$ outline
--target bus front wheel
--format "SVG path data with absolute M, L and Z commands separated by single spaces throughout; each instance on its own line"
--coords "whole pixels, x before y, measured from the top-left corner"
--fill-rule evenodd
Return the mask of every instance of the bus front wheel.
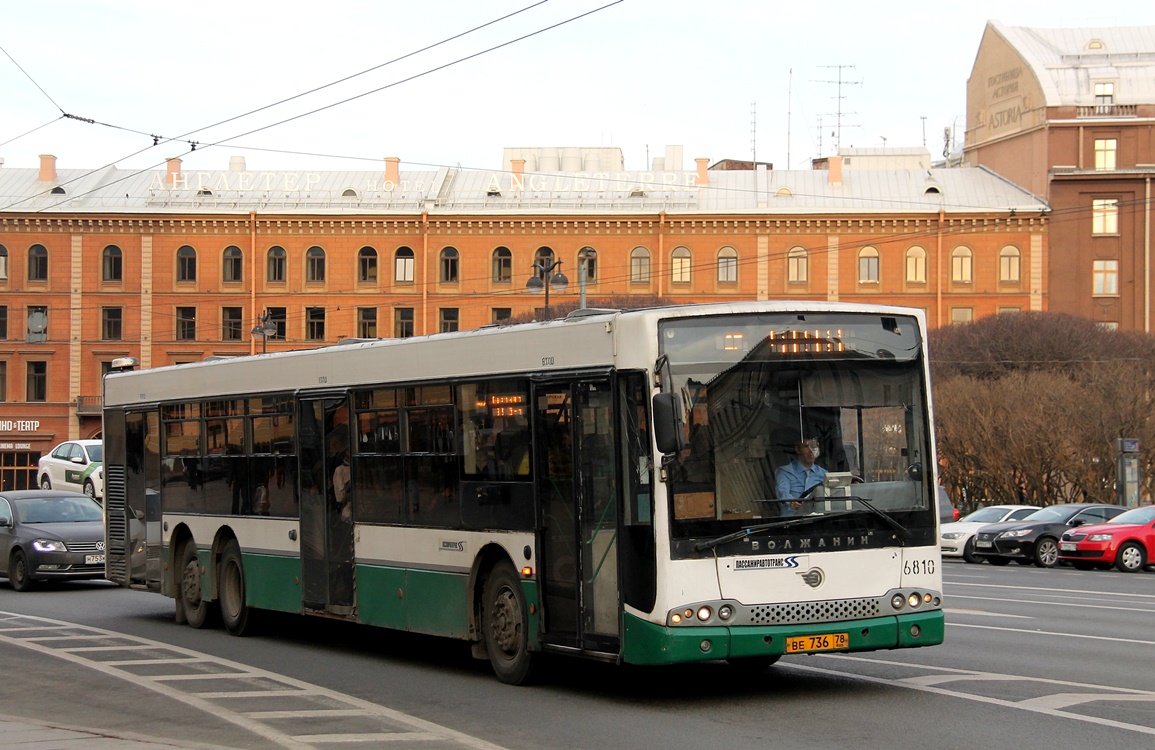
M 534 656 L 528 649 L 528 621 L 526 601 L 516 572 L 509 562 L 502 562 L 493 569 L 485 584 L 482 618 L 483 632 L 490 661 L 497 676 L 504 683 L 518 685 L 526 683 L 531 678 Z
M 251 611 L 246 602 L 246 588 L 245 577 L 241 555 L 237 541 L 228 542 L 221 557 L 218 586 L 221 617 L 226 630 L 232 635 L 243 636 L 250 632 L 251 624 Z
M 183 547 L 181 558 L 181 574 L 179 598 L 178 604 L 183 608 L 185 621 L 191 626 L 199 629 L 208 626 L 211 613 L 211 603 L 205 598 L 201 583 L 201 571 L 195 543 L 190 540 Z

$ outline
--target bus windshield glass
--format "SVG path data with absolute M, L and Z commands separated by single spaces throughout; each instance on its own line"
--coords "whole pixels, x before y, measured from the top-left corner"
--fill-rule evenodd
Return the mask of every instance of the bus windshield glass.
M 854 539 L 861 546 L 935 543 L 927 403 L 922 334 L 914 316 L 834 313 L 776 313 L 665 320 L 659 330 L 665 387 L 678 395 L 683 448 L 668 465 L 674 550 L 702 550 L 702 539 L 727 544 L 746 543 L 739 531 L 756 528 L 769 545 L 791 537 Z

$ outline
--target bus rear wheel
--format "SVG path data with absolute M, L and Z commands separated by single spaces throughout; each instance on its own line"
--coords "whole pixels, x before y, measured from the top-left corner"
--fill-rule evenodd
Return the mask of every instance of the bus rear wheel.
M 528 648 L 528 619 L 526 601 L 516 572 L 509 562 L 503 562 L 495 566 L 485 583 L 482 613 L 482 630 L 491 664 L 499 680 L 507 684 L 520 685 L 528 682 L 532 674 L 534 655 Z
M 252 630 L 252 613 L 246 602 L 246 588 L 245 577 L 241 555 L 237 541 L 229 541 L 220 560 L 218 586 L 220 612 L 225 629 L 232 635 L 243 636 Z
M 185 621 L 192 627 L 198 629 L 207 627 L 210 623 L 212 611 L 210 602 L 205 598 L 201 583 L 201 571 L 195 543 L 190 540 L 182 548 L 180 571 L 181 575 L 178 605 L 183 608 Z

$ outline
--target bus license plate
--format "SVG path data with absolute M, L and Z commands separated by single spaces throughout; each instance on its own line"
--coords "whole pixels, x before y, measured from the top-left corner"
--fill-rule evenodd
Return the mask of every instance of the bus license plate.
M 791 637 L 786 638 L 785 654 L 845 649 L 849 647 L 848 633 L 831 633 Z
M 91 555 L 85 555 L 85 564 L 105 564 L 105 555 L 101 554 L 93 554 Z

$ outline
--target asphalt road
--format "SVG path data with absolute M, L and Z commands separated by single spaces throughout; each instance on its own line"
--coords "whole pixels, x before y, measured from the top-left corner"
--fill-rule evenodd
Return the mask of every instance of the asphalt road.
M 171 600 L 102 583 L 76 583 L 18 595 L 0 582 L 0 703 L 3 714 L 235 748 L 388 747 L 545 749 L 560 748 L 753 747 L 766 748 L 963 748 L 1150 747 L 1155 741 L 1155 575 L 949 563 L 945 565 L 948 642 L 935 648 L 865 654 L 788 657 L 759 677 L 741 680 L 721 662 L 668 668 L 626 668 L 562 659 L 550 660 L 537 686 L 519 689 L 497 683 L 486 663 L 473 660 L 464 644 L 284 615 L 265 619 L 263 634 L 249 638 L 173 625 Z

